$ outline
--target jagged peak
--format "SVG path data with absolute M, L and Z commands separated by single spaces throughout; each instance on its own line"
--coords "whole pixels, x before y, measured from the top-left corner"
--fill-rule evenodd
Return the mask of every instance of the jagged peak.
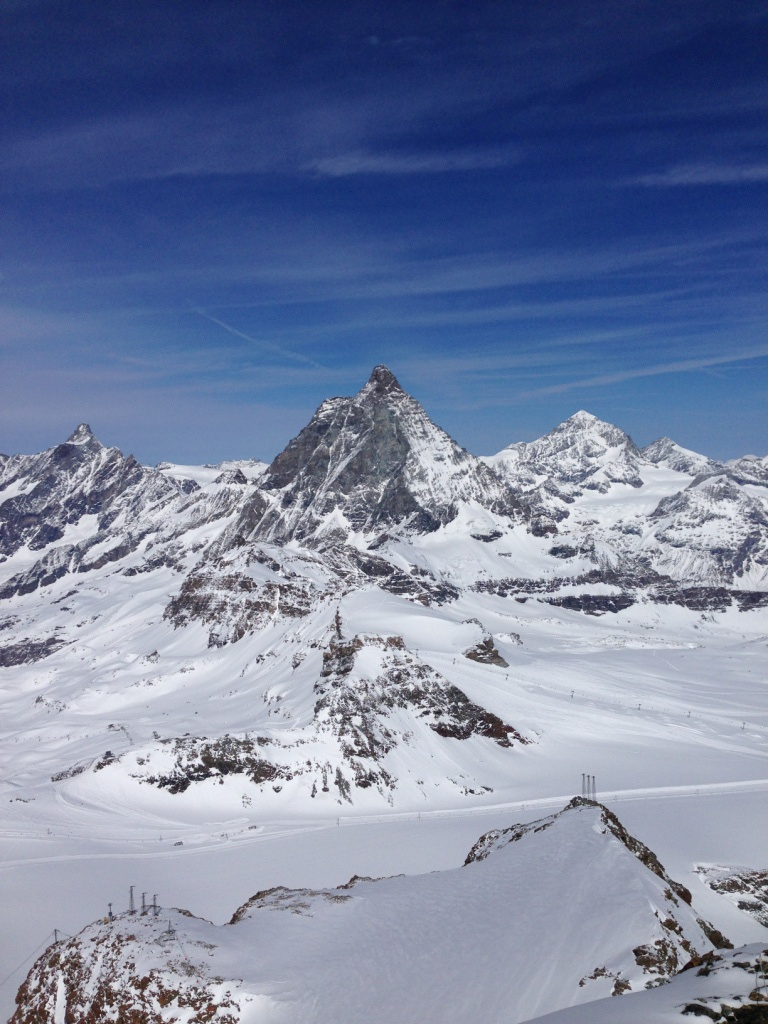
M 674 447 L 676 449 L 681 447 L 672 439 L 665 435 L 664 435 L 642 449 L 643 453 L 653 450 L 667 450 Z
M 73 444 L 84 444 L 93 441 L 97 441 L 88 423 L 83 422 L 79 424 L 73 432 L 67 439 L 66 443 Z
M 640 453 L 645 460 L 660 466 L 665 466 L 670 469 L 691 474 L 710 473 L 720 468 L 721 464 L 704 455 L 682 446 L 668 437 L 664 436 L 641 449 Z
M 361 397 L 373 394 L 375 395 L 406 394 L 394 375 L 385 364 L 380 364 L 374 367 L 367 382 L 359 394 Z
M 597 443 L 598 446 L 623 447 L 633 455 L 639 455 L 639 451 L 633 440 L 623 429 L 584 410 L 580 410 L 553 429 L 553 430 L 538 442 L 531 442 L 534 446 L 549 439 L 557 440 L 560 445 L 565 437 L 569 445 L 574 444 L 579 446 L 584 442 L 591 444 Z
M 667 436 L 662 436 L 650 444 L 645 446 L 641 449 L 641 453 L 644 457 L 654 459 L 654 458 L 661 459 L 670 454 L 674 454 L 681 453 L 703 459 L 708 458 L 690 449 L 685 448 Z
M 596 431 L 599 433 L 604 433 L 608 432 L 613 433 L 617 432 L 623 435 L 625 432 L 614 425 L 584 410 L 579 410 L 554 429 L 558 432 L 570 431 L 574 429 L 581 431 Z

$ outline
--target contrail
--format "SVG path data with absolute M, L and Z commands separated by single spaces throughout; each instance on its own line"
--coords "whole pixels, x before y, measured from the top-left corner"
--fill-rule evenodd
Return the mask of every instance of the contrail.
M 219 326 L 231 334 L 262 348 L 267 349 L 279 355 L 297 360 L 318 369 L 328 369 L 313 359 L 266 341 L 256 339 L 210 314 L 202 308 L 189 303 L 190 308 L 205 319 Z

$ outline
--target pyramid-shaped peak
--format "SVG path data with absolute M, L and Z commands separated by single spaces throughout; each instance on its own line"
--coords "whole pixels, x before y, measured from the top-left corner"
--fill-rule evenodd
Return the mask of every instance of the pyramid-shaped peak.
M 649 462 L 676 471 L 696 475 L 708 472 L 714 472 L 721 468 L 721 464 L 703 455 L 681 446 L 671 439 L 665 436 L 645 447 L 641 451 L 642 457 Z
M 597 425 L 605 425 L 612 426 L 611 424 L 607 424 L 594 415 L 584 410 L 579 410 L 566 420 L 563 425 L 575 426 L 577 427 L 586 428 Z
M 90 427 L 87 423 L 80 423 L 68 438 L 66 443 L 73 444 L 84 444 L 90 441 L 95 441 L 96 439 Z
M 505 515 L 517 515 L 520 508 L 507 486 L 492 470 L 462 448 L 431 420 L 418 401 L 406 393 L 386 365 L 377 365 L 362 389 L 353 397 L 336 397 L 323 402 L 310 422 L 273 461 L 261 481 L 261 491 L 283 491 L 279 511 L 266 512 L 255 496 L 252 509 L 244 512 L 237 536 L 290 539 L 327 537 L 329 531 L 379 532 L 394 525 L 406 524 L 409 531 L 426 532 L 437 529 L 457 516 L 457 501 L 477 501 Z
M 573 438 L 576 443 L 581 444 L 584 437 L 592 442 L 603 443 L 608 442 L 611 446 L 628 444 L 634 449 L 634 444 L 629 436 L 619 427 L 584 410 L 579 410 L 553 430 L 549 436 L 560 437 L 564 435 L 569 438 Z
M 381 364 L 374 367 L 368 380 L 360 395 L 373 393 L 377 395 L 381 395 L 395 393 L 404 393 L 402 388 L 394 375 L 386 365 Z

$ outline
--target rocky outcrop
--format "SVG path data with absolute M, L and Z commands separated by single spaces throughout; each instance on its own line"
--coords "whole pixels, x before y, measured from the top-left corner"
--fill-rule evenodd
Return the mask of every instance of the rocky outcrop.
M 465 741 L 475 737 L 492 742 L 504 750 L 530 742 L 523 734 L 495 714 L 470 700 L 465 693 L 408 650 L 402 637 L 359 635 L 347 640 L 338 632 L 329 639 L 323 652 L 321 669 L 314 687 L 313 722 L 284 739 L 275 736 L 243 734 L 214 737 L 189 736 L 160 741 L 159 746 L 122 756 L 120 769 L 139 781 L 176 794 L 185 793 L 191 785 L 236 776 L 260 788 L 268 787 L 277 792 L 293 780 L 313 798 L 332 792 L 334 798 L 353 803 L 358 792 L 373 789 L 386 798 L 400 785 L 395 766 L 404 748 L 421 746 L 430 732 L 437 742 Z M 461 785 L 469 793 L 482 790 L 482 783 Z M 115 759 L 93 766 L 96 771 L 118 763 Z
M 178 628 L 183 628 L 196 621 L 209 627 L 208 647 L 219 647 L 240 640 L 243 636 L 263 628 L 265 624 L 278 618 L 301 618 L 311 609 L 315 589 L 308 580 L 255 579 L 250 575 L 221 566 L 217 569 L 206 567 L 187 576 L 178 595 L 172 598 L 164 612 L 164 618 Z
M 105 1024 L 110 1020 L 133 1024 L 170 1024 L 183 1019 L 188 1024 L 236 1024 L 242 1020 L 241 1003 L 237 996 L 238 982 L 233 979 L 221 985 L 206 971 L 201 949 L 193 942 L 189 945 L 193 960 L 185 950 L 180 950 L 176 931 L 166 919 L 162 923 L 153 915 L 126 915 L 111 922 L 98 922 L 86 929 L 77 937 L 52 945 L 37 962 L 17 994 L 17 1008 L 9 1024 L 50 1024 L 58 1021 L 75 1024 Z M 142 948 L 142 942 L 154 944 L 149 957 Z
M 736 868 L 717 865 L 699 865 L 696 870 L 706 884 L 714 891 L 728 898 L 741 910 L 755 918 L 758 922 L 768 928 L 768 870 L 764 869 Z

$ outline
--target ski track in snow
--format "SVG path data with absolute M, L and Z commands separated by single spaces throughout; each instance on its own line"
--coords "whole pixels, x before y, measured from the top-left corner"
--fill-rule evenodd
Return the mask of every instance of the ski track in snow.
M 244 825 L 243 820 L 217 822 L 215 836 L 208 830 L 202 832 L 178 826 L 174 828 L 161 820 L 154 822 L 154 830 L 161 826 L 168 835 L 167 842 L 184 841 L 185 850 L 142 850 L 120 855 L 116 853 L 56 855 L 51 857 L 29 857 L 22 860 L 6 860 L 0 863 L 0 872 L 23 864 L 38 863 L 59 863 L 63 861 L 121 857 L 182 857 L 187 853 L 197 853 L 222 842 L 243 845 L 264 843 L 289 836 L 307 835 L 331 828 L 361 827 L 373 823 L 382 824 L 409 821 L 429 821 L 444 818 L 470 818 L 499 812 L 511 814 L 563 808 L 574 794 L 564 794 L 557 796 L 499 803 L 480 804 L 467 808 L 399 812 L 395 811 L 377 815 L 338 815 L 334 818 L 312 824 L 262 821 L 258 826 Z M 707 783 L 598 792 L 599 801 L 609 807 L 626 802 L 666 800 L 693 796 L 705 798 L 709 796 L 732 794 L 751 794 L 768 792 L 768 778 L 739 782 Z M 83 824 L 82 830 L 57 831 L 47 830 L 38 832 L 0 827 L 0 838 L 18 839 L 31 838 L 81 839 L 94 838 L 92 825 Z M 123 835 L 115 834 L 113 830 L 98 838 L 107 843 L 152 845 L 161 840 L 146 838 L 136 839 L 137 821 Z M 76 813 L 78 805 L 70 802 L 70 810 Z

